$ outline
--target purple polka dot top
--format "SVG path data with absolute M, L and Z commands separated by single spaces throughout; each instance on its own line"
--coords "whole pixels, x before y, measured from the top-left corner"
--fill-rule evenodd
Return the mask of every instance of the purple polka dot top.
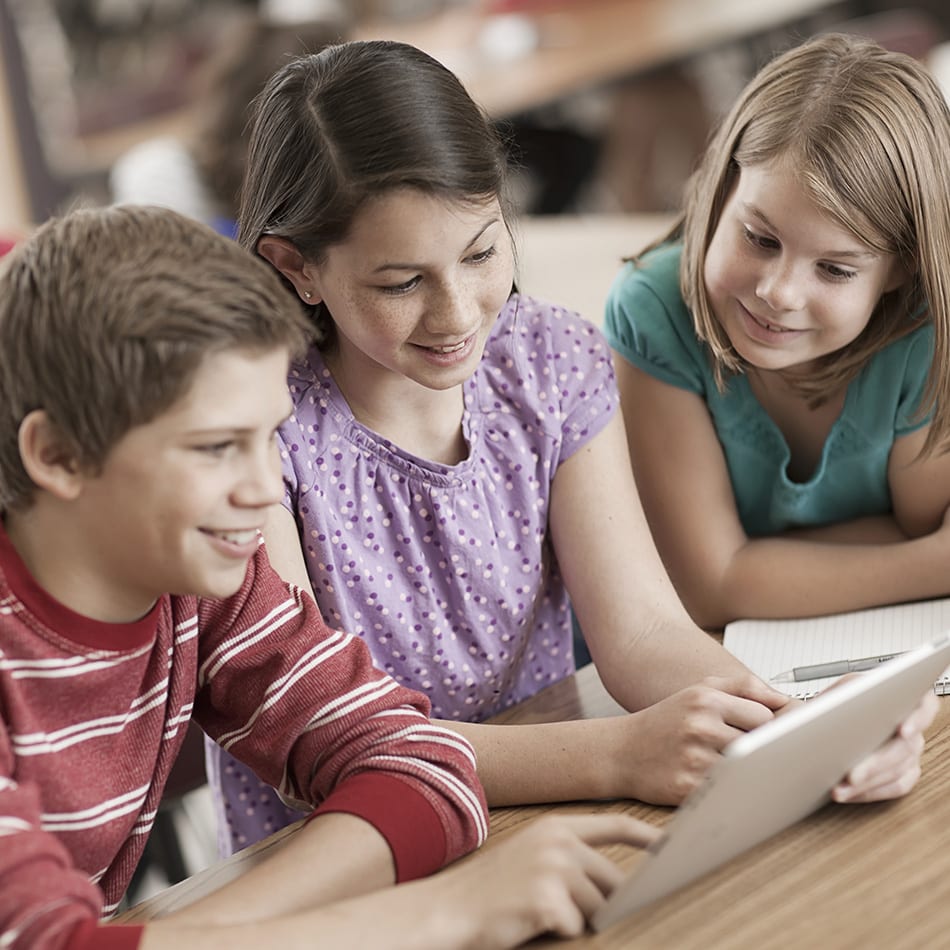
M 568 598 L 547 533 L 551 482 L 559 464 L 595 436 L 608 423 L 618 403 L 608 345 L 597 328 L 571 311 L 514 294 L 500 314 L 475 375 L 465 384 L 463 428 L 470 452 L 463 462 L 449 467 L 414 456 L 362 426 L 354 418 L 316 348 L 291 369 L 290 382 L 295 412 L 280 431 L 288 507 L 297 517 L 314 595 L 329 625 L 363 637 L 380 669 L 430 696 L 434 718 L 482 721 L 574 671 Z

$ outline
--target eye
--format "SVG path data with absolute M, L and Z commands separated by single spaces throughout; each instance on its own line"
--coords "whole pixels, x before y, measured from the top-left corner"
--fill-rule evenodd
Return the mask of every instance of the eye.
M 747 243 L 758 249 L 767 250 L 773 250 L 779 248 L 779 243 L 775 239 L 757 233 L 747 226 L 743 226 L 743 236 Z
M 496 255 L 496 247 L 493 245 L 485 250 L 472 255 L 467 259 L 471 264 L 479 265 L 487 262 Z
M 857 272 L 832 263 L 827 263 L 820 265 L 830 279 L 836 281 L 845 281 L 850 280 L 857 276 Z
M 418 275 L 398 285 L 385 286 L 380 288 L 383 293 L 396 296 L 405 294 L 410 292 L 418 285 L 422 277 Z
M 235 443 L 231 440 L 224 440 L 219 442 L 202 444 L 194 446 L 195 451 L 215 457 L 218 457 L 226 453 Z

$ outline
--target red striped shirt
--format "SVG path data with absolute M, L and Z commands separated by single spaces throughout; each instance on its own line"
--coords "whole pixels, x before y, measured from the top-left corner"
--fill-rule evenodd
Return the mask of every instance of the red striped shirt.
M 346 811 L 367 819 L 388 839 L 401 880 L 427 874 L 480 844 L 487 832 L 485 804 L 470 746 L 456 734 L 430 724 L 427 700 L 374 668 L 362 641 L 328 630 L 310 599 L 282 582 L 269 566 L 262 545 L 250 565 L 241 591 L 224 602 L 164 596 L 145 617 L 133 624 L 104 624 L 73 613 L 40 590 L 0 530 L 0 945 L 15 948 L 103 947 L 135 947 L 137 928 L 98 928 L 93 923 L 115 909 L 138 863 L 170 770 L 191 718 L 286 796 L 319 811 Z

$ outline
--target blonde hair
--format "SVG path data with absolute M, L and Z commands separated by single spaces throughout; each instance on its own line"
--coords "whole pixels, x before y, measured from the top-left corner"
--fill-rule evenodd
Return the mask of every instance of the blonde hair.
M 265 351 L 284 346 L 295 354 L 306 346 L 310 328 L 301 308 L 288 298 L 272 269 L 205 225 L 165 209 L 131 205 L 78 211 L 46 223 L 4 259 L 0 267 L 0 510 L 28 507 L 36 490 L 19 457 L 18 435 L 21 422 L 32 410 L 45 409 L 77 463 L 93 472 L 99 470 L 111 449 L 129 429 L 151 421 L 185 395 L 206 354 L 234 349 Z
M 943 94 L 925 68 L 907 55 L 889 52 L 868 39 L 826 33 L 775 58 L 749 83 L 715 134 L 687 188 L 683 217 L 670 234 L 682 237 L 681 291 L 693 316 L 696 332 L 712 351 L 717 381 L 722 388 L 727 373 L 741 372 L 744 365 L 712 311 L 703 277 L 707 251 L 740 168 L 783 158 L 794 162 L 807 195 L 838 225 L 878 252 L 895 254 L 909 277 L 903 286 L 881 296 L 864 331 L 851 344 L 818 360 L 816 373 L 799 387 L 812 405 L 820 405 L 829 392 L 849 383 L 874 353 L 928 321 L 934 327 L 934 352 L 921 412 L 935 411 L 924 449 L 930 453 L 950 439 L 950 289 L 946 278 L 950 253 L 950 184 L 945 165 L 950 155 L 950 112 Z

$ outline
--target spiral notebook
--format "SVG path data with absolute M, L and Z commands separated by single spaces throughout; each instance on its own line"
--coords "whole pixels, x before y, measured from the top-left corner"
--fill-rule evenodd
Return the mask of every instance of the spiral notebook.
M 950 628 L 950 597 L 805 619 L 779 620 L 740 620 L 728 624 L 724 631 L 724 647 L 768 683 L 776 675 L 801 666 L 901 653 L 914 648 Z M 801 699 L 809 699 L 834 682 L 838 677 L 827 677 L 802 682 L 772 683 L 775 688 Z M 937 695 L 950 694 L 950 668 L 935 683 Z

